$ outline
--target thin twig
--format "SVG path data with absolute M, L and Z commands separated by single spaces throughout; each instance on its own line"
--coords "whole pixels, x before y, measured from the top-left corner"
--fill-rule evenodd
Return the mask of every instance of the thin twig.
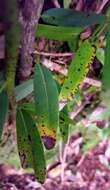
M 58 72 L 59 73 L 65 76 L 67 75 L 67 68 L 64 68 L 60 65 L 48 59 L 43 59 L 42 62 L 42 64 L 52 71 Z
M 70 115 L 70 117 L 73 121 L 79 113 L 83 110 L 86 104 L 86 102 L 85 102 L 82 104 L 81 105 L 77 110 L 77 112 L 75 109 L 75 112 L 71 112 Z
M 63 67 L 58 64 L 48 59 L 44 59 L 42 63 L 44 64 L 42 65 L 44 65 L 52 71 L 55 71 L 60 73 L 64 75 L 65 76 L 67 76 L 67 71 L 68 73 L 67 68 L 61 68 Z M 101 86 L 102 85 L 100 81 L 87 77 L 85 77 L 83 81 L 83 82 L 96 87 L 100 88 Z
M 98 11 L 97 9 L 96 12 L 97 14 L 101 13 L 101 12 L 105 6 L 109 1 L 110 0 L 103 0 L 99 8 L 98 7 Z
M 60 8 L 61 7 L 58 1 L 59 0 L 53 0 L 53 3 L 56 8 Z
M 73 54 L 74 53 L 69 52 L 71 53 L 58 53 L 50 52 L 52 53 L 48 52 L 40 52 L 36 50 L 35 49 L 34 54 L 45 56 L 48 57 L 66 57 L 71 56 L 72 58 Z
M 100 88 L 102 84 L 101 83 L 100 81 L 87 77 L 86 76 L 83 82 L 96 87 Z
M 75 9 L 75 10 L 80 11 L 82 10 L 83 6 L 84 5 L 83 0 L 79 0 Z

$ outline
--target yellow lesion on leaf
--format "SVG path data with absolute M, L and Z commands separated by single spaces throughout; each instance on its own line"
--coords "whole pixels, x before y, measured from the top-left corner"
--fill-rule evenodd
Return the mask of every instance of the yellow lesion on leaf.
M 47 126 L 43 124 L 44 125 L 39 125 L 37 126 L 40 134 L 42 138 L 43 137 L 47 137 L 45 136 L 50 137 L 52 137 L 50 138 L 56 139 L 56 131 L 53 129 L 51 129 Z

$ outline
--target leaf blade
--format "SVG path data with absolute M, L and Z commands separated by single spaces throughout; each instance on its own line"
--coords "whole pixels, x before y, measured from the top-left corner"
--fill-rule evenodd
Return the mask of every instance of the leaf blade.
M 59 98 L 61 101 L 65 101 L 66 99 L 71 100 L 72 98 L 72 97 L 77 90 L 80 83 L 81 83 L 88 71 L 88 65 L 92 62 L 95 55 L 94 51 L 96 50 L 90 45 L 89 41 L 84 41 L 86 42 L 83 42 L 76 53 L 75 57 L 72 61 L 69 67 L 68 74 L 67 78 L 65 80 L 60 93 Z
M 66 27 L 56 26 L 41 24 L 39 24 L 37 29 L 36 34 L 38 37 L 42 37 L 42 36 L 46 38 L 55 40 L 68 41 L 73 39 L 74 37 L 79 35 L 81 31 L 82 33 L 83 29 L 84 28 L 78 27 Z
M 35 123 L 31 117 L 30 114 L 24 111 L 18 111 L 17 114 L 17 136 L 18 148 L 20 153 L 20 157 L 21 163 L 23 168 L 30 167 L 31 167 L 34 169 L 35 175 L 37 179 L 40 183 L 43 183 L 45 179 L 46 171 L 46 166 L 44 152 L 42 142 L 38 131 Z M 23 130 L 24 127 L 24 132 Z
M 41 17 L 42 17 L 42 18 L 46 23 L 60 26 L 74 26 L 83 27 L 92 25 L 99 24 L 105 21 L 105 16 L 101 14 L 91 13 L 93 12 L 89 13 L 83 12 L 70 9 L 58 8 L 53 8 L 51 9 L 50 9 L 44 12 Z
M 49 72 L 47 68 L 39 64 L 36 64 L 34 78 L 34 95 L 36 108 L 37 120 L 39 130 L 45 145 L 47 149 L 53 148 L 54 144 L 55 146 L 56 137 L 56 133 L 59 121 L 58 116 L 59 111 L 58 106 L 58 94 L 56 84 L 52 77 L 51 73 Z M 53 112 L 54 110 L 54 114 Z

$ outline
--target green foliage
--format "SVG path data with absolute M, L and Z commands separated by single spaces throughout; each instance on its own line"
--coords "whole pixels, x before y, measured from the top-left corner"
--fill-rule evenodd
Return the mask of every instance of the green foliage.
M 53 148 L 53 147 L 55 144 L 56 138 L 56 134 L 59 121 L 58 116 L 59 118 L 58 109 L 58 94 L 57 87 L 55 82 L 52 78 L 52 76 L 48 69 L 43 66 L 39 64 L 36 64 L 35 68 L 34 81 L 34 94 L 36 109 L 37 120 L 38 128 L 40 132 L 42 138 L 47 149 Z
M 2 91 L 0 94 L 0 139 L 2 134 L 4 123 L 5 125 L 5 120 L 7 115 L 8 109 L 8 99 L 7 95 L 5 91 Z
M 42 18 L 44 21 L 45 22 L 49 24 L 61 26 L 69 26 L 67 27 L 74 26 L 83 27 L 92 25 L 99 24 L 103 22 L 104 22 L 105 18 L 105 16 L 101 14 L 92 13 L 88 13 L 79 11 L 76 11 L 71 9 L 57 8 L 53 8 L 48 10 L 43 13 Z
M 48 39 L 58 40 L 65 41 L 73 40 L 75 36 L 78 36 L 83 29 L 80 27 L 69 27 L 55 26 L 40 24 L 39 23 L 36 34 L 39 37 L 44 37 Z
M 60 113 L 60 114 L 59 118 L 60 116 L 59 126 L 60 132 L 64 143 L 66 143 L 68 139 L 69 129 L 69 119 L 67 106 L 66 105 Z
M 64 8 L 69 8 L 69 6 L 71 2 L 71 0 L 63 0 Z
M 103 88 L 107 90 L 108 89 L 110 89 L 110 22 L 109 20 L 108 27 L 106 38 L 106 42 L 105 55 L 105 61 L 103 69 L 103 73 L 102 80 Z
M 65 101 L 66 99 L 71 100 L 73 96 L 73 95 L 77 90 L 79 85 L 82 81 L 87 73 L 89 68 L 88 69 L 90 62 L 91 64 L 95 55 L 94 49 L 88 41 L 86 41 L 82 43 L 77 52 L 74 59 L 73 59 L 71 63 L 68 71 L 68 75 L 66 79 L 65 80 L 60 93 L 60 98 L 58 99 Z
M 26 103 L 24 103 L 19 106 L 22 110 L 24 110 L 34 116 L 36 115 L 35 106 L 34 102 L 29 102 L 31 103 L 28 102 Z
M 28 96 L 28 95 L 32 93 L 33 89 L 33 81 L 34 80 L 30 79 L 21 84 L 17 86 L 16 85 L 15 92 L 16 100 L 17 102 L 23 99 Z
M 81 42 L 79 38 L 80 33 L 88 26 L 93 26 L 94 32 L 93 38 L 91 37 L 92 43 L 96 37 L 100 34 L 101 27 L 106 19 L 104 15 L 102 14 L 89 13 L 68 9 L 70 1 L 64 0 L 64 8 L 56 8 L 45 11 L 41 17 L 46 24 L 38 24 L 36 32 L 36 37 L 44 37 L 50 40 L 67 41 L 70 49 L 75 52 L 75 57 L 73 57 L 68 70 L 68 74 L 62 86 L 57 86 L 50 71 L 38 62 L 35 66 L 34 76 L 18 86 L 14 88 L 15 82 L 15 77 L 19 43 L 19 28 L 17 18 L 17 5 L 15 0 L 10 0 L 7 4 L 7 9 L 6 20 L 10 22 L 11 27 L 6 32 L 6 49 L 7 53 L 6 64 L 6 83 L 4 82 L 4 78 L 0 72 L 0 91 L 1 89 L 0 98 L 0 137 L 1 137 L 3 128 L 8 110 L 8 96 L 13 102 L 14 92 L 16 97 L 15 108 L 17 102 L 18 106 L 16 119 L 17 137 L 17 142 L 19 155 L 22 167 L 25 168 L 34 168 L 35 175 L 39 182 L 44 183 L 46 172 L 46 167 L 43 143 L 47 149 L 54 148 L 57 137 L 57 132 L 58 126 L 63 142 L 66 144 L 69 134 L 69 128 L 71 125 L 71 130 L 75 133 L 81 133 L 83 139 L 82 150 L 84 153 L 95 146 L 100 141 L 100 131 L 92 121 L 91 117 L 89 117 L 92 123 L 90 127 L 84 128 L 80 122 L 75 124 L 69 117 L 69 113 L 70 109 L 73 105 L 82 101 L 81 94 L 76 93 L 79 86 L 88 72 L 89 66 L 92 63 L 95 56 L 95 49 L 92 45 L 89 40 Z M 110 56 L 110 23 L 109 21 L 106 42 L 105 54 L 103 49 L 97 49 L 96 56 L 101 63 L 104 64 L 102 81 L 105 89 L 109 89 L 110 83 L 110 62 L 109 64 Z M 97 120 L 108 119 L 110 114 L 110 109 L 108 109 L 98 117 L 93 118 Z M 32 102 L 25 103 L 21 101 L 33 92 L 34 96 L 34 101 L 32 98 Z M 48 151 L 46 153 L 46 158 L 49 157 L 56 156 L 57 145 L 54 150 Z M 63 110 L 59 111 L 59 101 L 63 101 L 67 103 Z M 110 133 L 108 129 L 101 133 L 103 137 L 106 133 Z M 7 87 L 7 94 L 5 93 L 4 88 Z M 68 106 L 67 100 L 72 100 Z M 59 96 L 59 100 L 58 97 L 58 89 L 60 89 Z M 95 29 L 96 25 L 98 25 L 97 32 Z M 104 61 L 104 56 L 105 58 L 105 64 Z
M 34 169 L 35 175 L 38 181 L 42 183 L 44 182 L 46 170 L 44 153 L 43 148 L 42 142 L 41 141 L 40 136 L 35 123 L 31 117 L 27 112 L 21 110 L 17 112 L 17 125 L 16 123 L 17 131 L 17 140 L 18 148 L 21 164 L 23 168 L 31 167 Z
M 98 48 L 96 52 L 96 56 L 98 60 L 102 63 L 103 66 L 104 64 L 104 57 L 105 59 L 104 50 L 102 48 Z

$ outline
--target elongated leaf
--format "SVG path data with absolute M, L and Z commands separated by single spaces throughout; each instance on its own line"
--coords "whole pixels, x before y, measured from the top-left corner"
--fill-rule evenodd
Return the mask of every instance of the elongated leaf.
M 32 159 L 31 148 L 28 137 L 28 133 L 25 119 L 24 119 L 22 111 L 18 111 L 17 114 L 16 120 L 17 136 L 17 142 L 19 154 L 20 159 L 22 167 L 24 168 L 31 167 L 32 165 Z
M 38 128 L 42 137 L 44 143 L 47 149 L 53 148 L 54 144 L 55 146 L 56 137 L 56 133 L 58 125 L 58 96 L 57 87 L 55 82 L 52 78 L 52 76 L 48 69 L 43 66 L 39 64 L 36 64 L 34 78 L 34 95 L 35 99 L 36 109 L 37 118 Z
M 106 37 L 106 41 L 105 56 L 105 61 L 103 69 L 103 73 L 102 80 L 103 88 L 107 90 L 108 89 L 110 89 L 110 23 L 109 21 L 108 28 L 108 29 Z
M 26 97 L 30 94 L 32 93 L 33 89 L 33 80 L 31 79 L 27 81 L 22 84 L 21 84 L 15 88 L 16 101 L 19 101 Z
M 2 134 L 4 124 L 5 122 L 6 117 L 8 110 L 8 99 L 7 95 L 5 91 L 2 91 L 0 94 L 0 139 Z
M 77 91 L 79 85 L 82 81 L 87 73 L 89 68 L 88 67 L 91 62 L 92 62 L 95 55 L 94 50 L 95 52 L 95 50 L 88 41 L 86 41 L 82 43 L 76 54 L 74 59 L 72 61 L 70 65 L 67 78 L 65 80 L 60 93 L 60 100 L 66 101 L 64 100 L 68 99 L 72 99 L 73 94 Z
M 68 139 L 69 127 L 69 119 L 67 107 L 66 105 L 60 113 L 60 117 L 59 126 L 61 135 L 64 143 L 66 143 Z
M 57 40 L 66 41 L 73 40 L 76 35 L 77 37 L 80 33 L 81 32 L 83 31 L 83 28 L 79 27 L 71 27 L 67 28 L 69 27 L 53 26 L 49 25 L 39 24 L 37 30 L 37 35 L 38 37 L 42 37 L 42 36 L 49 39 Z
M 35 175 L 38 181 L 42 183 L 44 182 L 45 178 L 46 169 L 44 153 L 43 147 L 38 130 L 37 129 L 36 125 L 31 117 L 27 112 L 23 111 L 18 111 L 17 114 L 17 141 L 19 153 L 20 158 L 21 162 L 23 168 L 30 167 L 31 167 L 34 169 Z
M 103 22 L 105 20 L 105 16 L 101 14 L 91 13 L 84 12 L 72 10 L 73 9 L 56 8 L 52 8 L 54 9 L 50 9 L 44 12 L 42 16 L 43 19 L 45 23 L 61 26 L 76 26 L 83 27 L 91 25 L 99 24 Z

